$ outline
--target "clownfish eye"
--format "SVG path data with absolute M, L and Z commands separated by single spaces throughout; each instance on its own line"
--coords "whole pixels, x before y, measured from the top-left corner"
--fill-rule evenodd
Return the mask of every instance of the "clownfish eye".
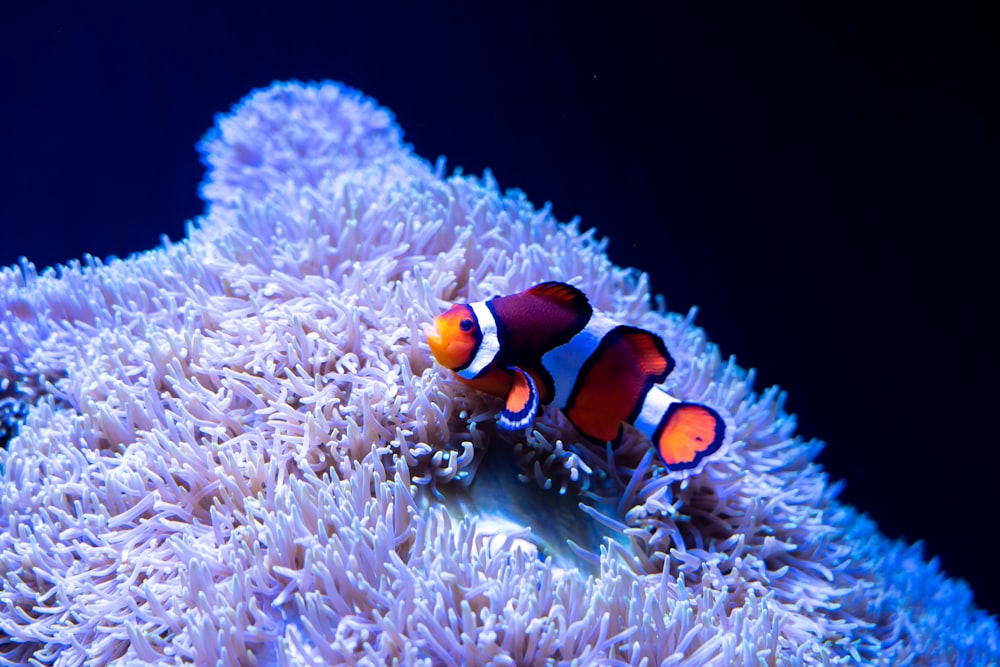
M 461 320 L 459 325 L 462 332 L 468 332 L 472 331 L 475 325 L 472 319 L 466 318 Z

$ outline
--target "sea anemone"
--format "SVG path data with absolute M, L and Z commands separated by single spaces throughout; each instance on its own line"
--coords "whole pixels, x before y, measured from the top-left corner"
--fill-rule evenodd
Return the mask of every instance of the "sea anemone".
M 90 258 L 39 273 L 28 260 L 0 271 L 0 644 L 0 664 L 304 664 L 983 665 L 1000 659 L 1000 633 L 994 620 L 974 607 L 968 585 L 946 577 L 919 547 L 887 540 L 870 520 L 836 499 L 838 489 L 814 462 L 822 443 L 802 439 L 778 389 L 754 392 L 752 375 L 721 356 L 699 327 L 650 298 L 646 274 L 610 264 L 603 240 L 534 206 L 518 191 L 501 192 L 492 178 L 452 174 L 413 155 L 389 112 L 339 83 L 278 83 L 253 93 L 218 121 L 199 146 L 209 171 L 201 189 L 208 208 L 182 239 L 120 261 Z M 662 336 L 678 365 L 665 386 L 673 396 L 710 404 L 732 416 L 733 443 L 699 474 L 680 481 L 665 473 L 641 437 L 628 430 L 618 450 L 595 448 L 555 410 L 546 410 L 527 433 L 496 429 L 497 400 L 469 389 L 432 361 L 421 327 L 453 303 L 518 291 L 545 280 L 564 280 L 584 289 L 597 309 Z

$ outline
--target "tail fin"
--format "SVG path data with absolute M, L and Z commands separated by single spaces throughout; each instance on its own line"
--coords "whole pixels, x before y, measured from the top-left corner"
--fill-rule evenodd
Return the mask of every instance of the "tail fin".
M 722 417 L 710 407 L 698 403 L 674 402 L 667 410 L 654 433 L 652 440 L 656 447 L 665 466 L 671 471 L 689 470 L 696 467 L 703 459 L 718 451 L 724 442 L 726 427 Z

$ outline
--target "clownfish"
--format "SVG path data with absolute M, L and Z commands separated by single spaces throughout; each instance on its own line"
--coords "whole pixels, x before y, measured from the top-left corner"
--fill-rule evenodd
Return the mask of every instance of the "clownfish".
M 584 293 L 570 284 L 546 281 L 520 293 L 467 304 L 456 304 L 424 329 L 428 344 L 437 361 L 454 372 L 463 383 L 506 400 L 498 419 L 500 427 L 514 431 L 531 425 L 541 405 L 556 404 L 581 434 L 594 441 L 618 443 L 624 422 L 632 425 L 654 445 L 664 466 L 671 472 L 691 472 L 705 459 L 721 449 L 727 428 L 718 412 L 706 405 L 678 400 L 658 386 L 676 365 L 658 334 L 620 323 L 593 308 Z

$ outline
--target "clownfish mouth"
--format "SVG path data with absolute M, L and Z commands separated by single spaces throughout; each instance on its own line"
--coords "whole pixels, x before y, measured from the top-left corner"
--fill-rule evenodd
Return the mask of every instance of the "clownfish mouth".
M 431 352 L 435 358 L 439 363 L 443 363 L 442 359 L 445 354 L 446 345 L 445 345 L 442 334 L 436 324 L 425 324 L 423 330 L 426 339 Z
M 423 332 L 429 343 L 433 345 L 440 345 L 441 341 L 441 335 L 436 325 L 431 323 L 432 324 L 425 324 L 423 328 Z

